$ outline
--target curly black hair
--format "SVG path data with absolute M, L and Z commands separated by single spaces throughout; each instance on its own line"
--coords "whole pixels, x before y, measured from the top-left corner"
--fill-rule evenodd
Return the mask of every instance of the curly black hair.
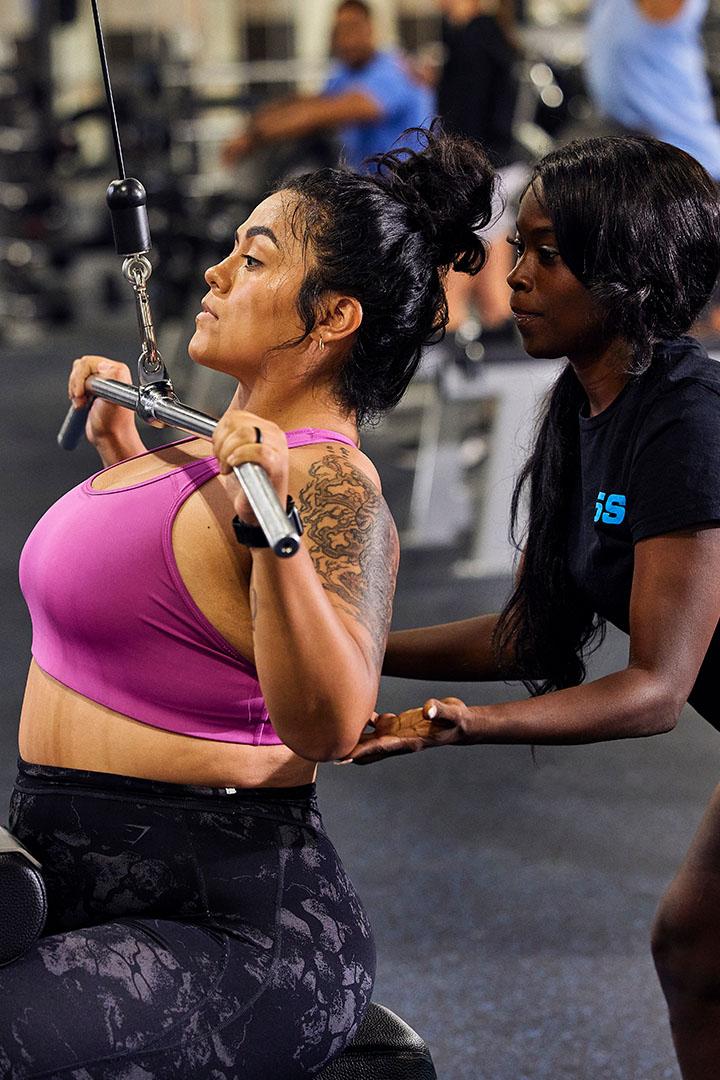
M 448 318 L 444 279 L 449 267 L 470 274 L 478 273 L 486 259 L 485 245 L 477 234 L 491 219 L 495 172 L 483 149 L 470 139 L 442 134 L 439 130 L 412 129 L 423 145 L 419 152 L 404 147 L 369 159 L 370 173 L 361 175 L 344 167 L 328 168 L 283 181 L 277 190 L 292 192 L 299 198 L 292 214 L 293 228 L 309 252 L 308 268 L 298 296 L 297 307 L 306 338 L 318 321 L 325 296 L 337 291 L 358 299 L 364 315 L 354 341 L 336 374 L 337 400 L 363 424 L 375 419 L 399 402 L 419 363 L 422 348 L 443 333 Z

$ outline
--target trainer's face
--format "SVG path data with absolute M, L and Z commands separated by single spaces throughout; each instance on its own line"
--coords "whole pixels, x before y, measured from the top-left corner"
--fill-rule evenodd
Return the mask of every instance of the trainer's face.
M 603 354 L 608 346 L 608 331 L 604 329 L 602 312 L 588 290 L 574 275 L 560 255 L 552 222 L 533 188 L 528 189 L 521 201 L 513 244 L 516 251 L 516 263 L 507 280 L 512 290 L 510 304 L 526 351 L 533 357 L 553 359 L 566 356 L 576 364 L 582 364 Z
M 260 373 L 277 347 L 302 336 L 304 331 L 295 304 L 305 271 L 302 247 L 289 225 L 293 202 L 288 193 L 279 192 L 264 200 L 238 229 L 232 250 L 224 260 L 206 270 L 205 279 L 210 288 L 202 303 L 203 310 L 196 318 L 196 329 L 188 348 L 191 359 L 205 366 L 231 374 L 241 379 Z

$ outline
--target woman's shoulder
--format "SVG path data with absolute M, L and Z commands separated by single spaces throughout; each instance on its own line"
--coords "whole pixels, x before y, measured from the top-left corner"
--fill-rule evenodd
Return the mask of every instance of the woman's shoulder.
M 335 477 L 338 484 L 352 486 L 359 483 L 363 486 L 369 483 L 375 490 L 376 496 L 381 496 L 382 486 L 380 477 L 372 461 L 359 447 L 330 438 L 294 447 L 291 453 L 291 475 L 301 482 L 314 482 L 320 477 Z
M 295 448 L 291 454 L 290 489 L 310 538 L 317 542 L 320 537 L 331 538 L 333 545 L 338 543 L 356 551 L 372 549 L 383 550 L 389 561 L 398 544 L 396 526 L 382 493 L 380 478 L 371 460 L 359 448 L 332 441 Z
M 704 457 L 712 456 L 716 461 L 720 455 L 720 362 L 712 358 L 695 338 L 685 337 L 661 343 L 655 348 L 650 368 L 636 380 L 627 400 L 626 421 L 631 430 L 628 441 L 641 448 L 652 443 L 656 450 L 661 444 L 669 455 L 675 453 L 681 457 L 698 452 L 700 446 Z

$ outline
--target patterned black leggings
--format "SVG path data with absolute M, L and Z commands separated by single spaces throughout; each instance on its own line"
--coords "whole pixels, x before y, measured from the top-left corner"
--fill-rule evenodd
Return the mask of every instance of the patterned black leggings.
M 293 1080 L 314 1075 L 346 1046 L 369 1005 L 374 975 L 374 945 L 366 917 L 322 825 L 312 787 L 244 790 L 203 788 L 21 763 L 10 811 L 10 829 L 42 863 L 49 896 L 50 918 L 45 935 L 25 956 L 0 970 L 0 1077 L 7 1080 L 44 1077 L 71 1080 Z

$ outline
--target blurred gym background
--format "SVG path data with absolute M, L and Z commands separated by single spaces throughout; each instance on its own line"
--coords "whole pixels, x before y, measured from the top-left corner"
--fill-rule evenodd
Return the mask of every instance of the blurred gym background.
M 654 906 L 684 851 L 717 778 L 710 730 L 688 709 L 675 733 L 660 738 L 584 748 L 475 748 L 404 758 L 366 769 L 323 767 L 319 787 L 327 824 L 375 923 L 380 954 L 376 999 L 399 1013 L 430 1042 L 440 1080 L 671 1080 L 679 1077 L 647 943 Z M 97 467 L 90 447 L 65 455 L 54 440 L 66 408 L 65 381 L 72 358 L 91 351 L 135 363 L 138 347 L 132 292 L 121 276 L 105 203 L 105 186 L 117 175 L 88 0 L 0 0 L 0 402 L 3 436 L 3 517 L 6 541 L 0 552 L 4 617 L 0 789 L 3 807 L 12 782 L 17 718 L 30 646 L 29 622 L 17 585 L 17 555 L 31 527 L 54 499 Z M 203 290 L 202 271 L 225 253 L 235 228 L 278 177 L 336 159 L 336 135 L 323 132 L 269 146 L 228 166 L 222 148 L 268 100 L 296 93 L 318 93 L 327 77 L 335 0 L 102 0 L 101 9 L 128 173 L 147 187 L 153 243 L 151 290 L 160 346 L 181 397 L 218 415 L 228 397 L 228 384 L 191 367 L 185 351 Z M 484 318 L 482 300 L 469 298 L 443 342 L 430 349 L 403 403 L 363 440 L 379 467 L 404 547 L 394 626 L 443 621 L 497 608 L 507 591 L 514 558 L 506 528 L 512 479 L 531 438 L 533 410 L 558 365 L 525 357 L 512 327 Z M 605 129 L 584 85 L 587 0 L 521 0 L 507 5 L 515 53 L 511 161 L 525 167 L 559 142 Z M 380 0 L 371 5 L 380 46 L 401 49 L 414 76 L 432 84 L 443 61 L 440 0 Z M 452 687 L 387 679 L 381 701 L 385 709 L 419 704 L 429 694 L 451 693 L 479 702 L 515 696 L 517 686 Z M 720 0 L 712 0 L 704 30 L 709 75 L 720 79 Z M 625 664 L 627 640 L 613 632 L 593 662 L 594 674 Z M 168 435 L 145 428 L 146 441 L 157 444 Z M 717 345 L 712 326 L 704 327 L 711 350 Z

